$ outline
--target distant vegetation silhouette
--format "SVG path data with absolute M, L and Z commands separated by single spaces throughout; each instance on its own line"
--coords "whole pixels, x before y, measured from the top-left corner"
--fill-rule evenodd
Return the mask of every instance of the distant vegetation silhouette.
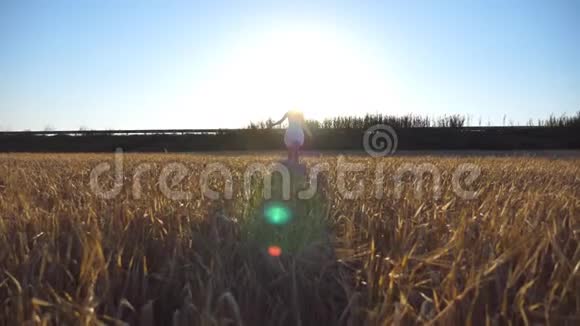
M 565 116 L 565 115 L 558 117 L 551 115 L 548 119 L 544 120 L 539 120 L 538 123 L 539 126 L 550 127 L 573 127 L 580 128 L 580 112 L 579 110 L 575 116 Z
M 308 127 L 311 129 L 367 129 L 375 125 L 380 124 L 388 125 L 394 128 L 427 128 L 431 127 L 444 128 L 461 128 L 466 126 L 467 117 L 458 114 L 450 115 L 434 118 L 426 116 L 416 115 L 411 114 L 400 116 L 390 115 L 378 113 L 379 114 L 367 114 L 363 116 L 339 116 L 325 119 L 321 121 L 315 120 L 307 120 Z M 575 115 L 571 116 L 563 115 L 558 117 L 552 114 L 547 119 L 529 120 L 526 126 L 551 127 L 580 127 L 580 110 Z M 273 120 L 269 120 L 250 123 L 247 127 L 249 129 L 268 129 Z M 475 127 L 484 127 L 481 122 Z M 512 121 L 509 126 L 515 126 Z M 505 127 L 505 116 L 503 124 Z
M 509 126 L 480 126 L 466 126 L 469 119 L 461 115 L 453 115 L 434 118 L 414 115 L 398 116 L 379 114 L 368 114 L 362 117 L 351 116 L 330 118 L 319 121 L 311 120 L 306 122 L 313 135 L 305 140 L 304 149 L 312 151 L 324 150 L 335 151 L 362 151 L 365 132 L 368 128 L 379 124 L 388 125 L 396 131 L 399 150 L 536 150 L 559 149 L 580 149 L 580 112 L 573 116 L 551 116 L 545 120 L 528 121 L 527 126 L 514 126 L 512 121 Z M 283 128 L 267 128 L 271 120 L 252 123 L 245 128 L 238 129 L 200 130 L 95 130 L 56 131 L 48 130 L 41 132 L 0 132 L 0 152 L 111 152 L 118 148 L 128 151 L 151 152 L 234 151 L 284 150 L 283 135 Z

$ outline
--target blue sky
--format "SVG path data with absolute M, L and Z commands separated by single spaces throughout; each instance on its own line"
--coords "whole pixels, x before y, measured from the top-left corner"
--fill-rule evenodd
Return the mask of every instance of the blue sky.
M 43 129 L 49 125 L 57 129 L 77 129 L 82 126 L 94 129 L 157 128 L 207 128 L 244 126 L 251 120 L 278 118 L 286 111 L 295 107 L 303 110 L 308 119 L 342 114 L 386 113 L 395 114 L 413 113 L 434 116 L 460 113 L 471 117 L 472 123 L 501 124 L 504 115 L 515 122 L 580 111 L 580 1 L 328 1 L 251 1 L 87 0 L 62 1 L 56 0 L 20 1 L 0 0 L 0 129 Z

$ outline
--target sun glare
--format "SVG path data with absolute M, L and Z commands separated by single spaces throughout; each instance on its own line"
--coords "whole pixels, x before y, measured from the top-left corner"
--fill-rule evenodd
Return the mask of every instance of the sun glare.
M 389 102 L 389 86 L 377 63 L 363 46 L 349 41 L 345 36 L 342 40 L 335 32 L 325 32 L 319 29 L 291 28 L 284 30 L 275 30 L 263 33 L 256 37 L 242 40 L 232 50 L 229 57 L 212 79 L 205 84 L 202 95 L 206 100 L 205 106 L 219 110 L 226 108 L 236 108 L 241 112 L 235 117 L 229 117 L 241 123 L 253 119 L 275 118 L 289 108 L 298 108 L 303 111 L 308 119 L 319 119 L 330 116 L 343 115 L 363 107 L 368 111 L 382 110 Z

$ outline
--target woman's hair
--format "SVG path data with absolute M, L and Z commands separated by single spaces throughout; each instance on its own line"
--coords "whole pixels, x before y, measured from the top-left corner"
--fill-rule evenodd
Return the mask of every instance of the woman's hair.
M 302 112 L 297 110 L 292 110 L 287 113 L 287 115 L 289 120 L 304 120 L 304 117 Z

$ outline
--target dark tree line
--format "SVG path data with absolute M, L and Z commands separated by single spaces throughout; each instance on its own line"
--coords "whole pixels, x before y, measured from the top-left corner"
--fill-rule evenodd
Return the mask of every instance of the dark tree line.
M 424 116 L 410 114 L 401 116 L 397 116 L 377 113 L 379 114 L 367 114 L 363 116 L 339 116 L 325 119 L 321 121 L 315 120 L 307 120 L 307 124 L 310 129 L 366 129 L 374 125 L 381 124 L 389 125 L 395 128 L 421 128 L 432 127 L 455 128 L 465 127 L 468 120 L 465 116 L 457 114 L 444 116 L 435 118 Z M 536 123 L 531 120 L 527 122 L 527 126 L 551 127 L 580 127 L 580 110 L 576 115 L 570 116 L 563 115 L 559 117 L 552 115 L 546 119 L 538 119 Z M 273 120 L 268 118 L 268 120 L 250 123 L 246 129 L 268 129 Z M 483 127 L 480 121 L 478 126 Z
M 578 111 L 575 116 L 565 116 L 565 115 L 558 117 L 551 115 L 548 119 L 544 120 L 538 120 L 538 126 L 553 127 L 580 127 L 580 111 Z

